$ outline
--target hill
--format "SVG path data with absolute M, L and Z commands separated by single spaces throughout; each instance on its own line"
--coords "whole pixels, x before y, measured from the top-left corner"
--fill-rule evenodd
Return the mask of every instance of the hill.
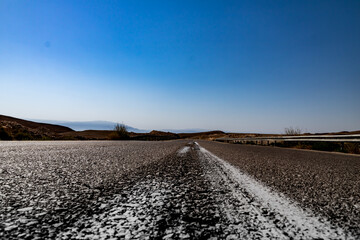
M 204 132 L 186 133 L 179 133 L 180 138 L 187 139 L 196 139 L 213 140 L 217 138 L 224 137 L 227 135 L 222 131 L 206 131 L 208 132 Z
M 114 132 L 113 131 L 107 130 L 85 130 L 83 131 L 76 131 L 61 133 L 60 135 L 63 139 L 67 139 L 72 140 L 70 139 L 85 140 L 106 140 L 110 139 L 110 135 Z
M 67 132 L 75 132 L 71 128 L 53 124 L 42 123 L 25 120 L 4 115 L 0 115 L 0 139 L 5 140 L 9 140 L 13 139 L 18 140 L 25 140 L 58 139 L 59 134 Z
M 32 129 L 41 129 L 41 128 L 45 129 L 50 132 L 60 133 L 74 131 L 74 130 L 68 127 L 63 126 L 54 124 L 43 123 L 30 121 L 12 117 L 3 115 L 0 115 L 0 122 L 14 122 L 24 126 L 25 127 Z

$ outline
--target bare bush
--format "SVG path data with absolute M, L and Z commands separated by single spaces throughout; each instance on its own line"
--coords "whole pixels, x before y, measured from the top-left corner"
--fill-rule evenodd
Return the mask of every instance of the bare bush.
M 130 138 L 129 133 L 127 130 L 126 125 L 124 124 L 116 124 L 114 128 L 114 132 L 110 135 L 110 138 L 113 140 L 125 140 Z
M 301 135 L 302 131 L 300 128 L 288 127 L 290 128 L 285 128 L 285 135 Z

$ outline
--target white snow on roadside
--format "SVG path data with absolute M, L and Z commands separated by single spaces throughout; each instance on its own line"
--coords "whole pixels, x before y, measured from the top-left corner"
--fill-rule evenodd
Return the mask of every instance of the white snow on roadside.
M 298 240 L 298 236 L 292 236 L 292 231 L 289 229 L 295 229 L 302 234 L 302 238 L 309 239 L 317 238 L 328 239 L 356 239 L 347 233 L 342 229 L 333 225 L 325 219 L 317 216 L 309 210 L 303 210 L 298 204 L 293 202 L 284 195 L 274 191 L 247 174 L 240 171 L 240 170 L 229 163 L 213 154 L 204 148 L 199 146 L 201 154 L 209 160 L 217 164 L 227 175 L 234 182 L 238 184 L 238 188 L 243 188 L 256 200 L 261 207 L 267 208 L 278 214 L 283 221 L 288 223 L 290 226 L 285 228 L 286 233 Z M 236 188 L 233 188 L 234 196 L 238 195 L 236 192 Z M 243 199 L 239 199 L 239 201 L 243 201 Z

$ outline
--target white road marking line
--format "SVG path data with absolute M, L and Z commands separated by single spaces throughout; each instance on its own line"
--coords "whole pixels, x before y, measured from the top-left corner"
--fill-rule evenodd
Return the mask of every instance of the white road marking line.
M 242 188 L 243 188 L 256 199 L 263 207 L 268 208 L 282 216 L 283 219 L 291 224 L 293 229 L 297 229 L 300 234 L 307 239 L 317 238 L 334 239 L 355 239 L 354 237 L 347 233 L 342 229 L 333 225 L 325 219 L 316 216 L 309 210 L 303 210 L 302 208 L 282 194 L 274 191 L 264 185 L 252 177 L 242 172 L 237 168 L 233 166 L 229 163 L 213 154 L 204 148 L 199 146 L 201 153 L 210 160 L 217 162 L 220 167 L 226 172 L 228 173 L 228 177 L 238 184 Z M 291 236 L 291 232 L 289 230 L 290 236 L 296 238 L 296 236 Z

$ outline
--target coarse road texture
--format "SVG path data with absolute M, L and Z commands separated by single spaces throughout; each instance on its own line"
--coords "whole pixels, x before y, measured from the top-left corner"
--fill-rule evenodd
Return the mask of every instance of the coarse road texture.
M 273 189 L 285 194 L 290 198 L 296 201 L 304 208 L 310 209 L 324 216 L 333 223 L 340 226 L 348 231 L 353 232 L 360 240 L 360 156 L 344 154 L 292 149 L 277 148 L 271 147 L 242 145 L 240 144 L 228 144 L 205 141 L 200 141 L 201 145 L 219 157 L 238 167 L 243 171 L 254 177 Z
M 321 153 L 264 147 L 233 145 L 201 141 L 197 143 L 184 141 L 150 142 L 110 141 L 76 142 L 0 142 L 0 239 L 217 239 L 360 239 L 359 204 L 359 182 L 360 158 L 346 155 Z

